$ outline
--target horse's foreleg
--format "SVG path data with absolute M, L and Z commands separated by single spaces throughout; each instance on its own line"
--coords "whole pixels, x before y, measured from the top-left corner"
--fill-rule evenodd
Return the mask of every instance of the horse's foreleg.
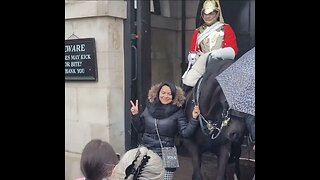
M 192 159 L 193 171 L 192 180 L 202 180 L 201 171 L 201 155 L 197 146 L 191 142 L 189 140 L 188 142 L 184 142 L 186 143 L 184 144 L 187 148 L 190 154 Z
M 234 175 L 236 175 L 237 179 L 240 180 L 240 164 L 241 148 L 241 144 L 242 144 L 244 140 L 243 136 L 242 136 L 239 142 L 232 142 L 231 149 L 231 151 L 227 167 L 226 172 L 227 180 L 235 180 Z
M 192 157 L 193 171 L 192 180 L 202 180 L 201 169 L 201 155 L 198 151 L 197 154 L 192 155 L 193 159 Z
M 224 180 L 225 178 L 226 167 L 228 162 L 228 160 L 230 156 L 231 143 L 227 143 L 227 144 L 221 146 L 219 150 L 218 161 L 218 167 L 217 171 L 216 180 Z

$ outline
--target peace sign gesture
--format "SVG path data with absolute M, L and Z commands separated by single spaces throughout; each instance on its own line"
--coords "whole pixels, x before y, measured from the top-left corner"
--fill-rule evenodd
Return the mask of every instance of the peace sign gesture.
M 132 105 L 130 110 L 133 116 L 134 115 L 135 115 L 139 113 L 138 106 L 139 108 L 138 101 L 139 100 L 136 100 L 136 104 L 135 105 L 131 99 L 130 101 L 131 105 Z

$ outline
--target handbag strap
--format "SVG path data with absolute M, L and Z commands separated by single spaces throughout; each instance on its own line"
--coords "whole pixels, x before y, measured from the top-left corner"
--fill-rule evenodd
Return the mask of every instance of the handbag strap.
M 163 148 L 163 145 L 162 145 L 159 133 L 157 123 L 157 119 L 155 119 L 155 126 L 158 138 L 159 138 L 159 140 L 161 148 Z

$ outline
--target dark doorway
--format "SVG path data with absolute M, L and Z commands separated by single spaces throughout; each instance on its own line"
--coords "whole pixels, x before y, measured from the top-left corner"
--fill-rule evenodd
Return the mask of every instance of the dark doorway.
M 128 16 L 124 23 L 125 39 L 124 37 L 125 59 L 125 119 L 125 149 L 128 150 L 137 147 L 139 143 L 139 135 L 137 130 L 132 124 L 130 109 L 131 105 L 129 100 L 139 100 L 139 110 L 142 111 L 145 106 L 145 100 L 147 96 L 148 89 L 150 86 L 151 77 L 150 52 L 150 1 L 137 1 L 135 6 L 134 1 L 128 0 L 127 3 L 127 12 Z

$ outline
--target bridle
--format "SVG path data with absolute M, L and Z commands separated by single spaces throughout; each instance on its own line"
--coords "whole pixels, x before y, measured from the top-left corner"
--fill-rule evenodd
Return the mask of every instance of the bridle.
M 203 133 L 207 136 L 211 136 L 211 139 L 216 139 L 220 134 L 223 128 L 223 127 L 227 126 L 230 120 L 230 117 L 225 117 L 220 119 L 222 120 L 217 120 L 214 122 L 211 120 L 206 120 L 205 117 L 200 114 L 198 118 L 198 119 L 200 122 L 201 129 Z
M 198 119 L 200 122 L 201 131 L 202 131 L 204 135 L 209 136 L 211 136 L 211 139 L 216 139 L 220 134 L 223 128 L 228 125 L 230 120 L 229 113 L 230 108 L 228 107 L 227 103 L 225 103 L 223 111 L 221 117 L 214 121 L 212 120 L 208 120 L 200 113 L 198 117 Z M 201 83 L 203 79 L 203 77 L 201 77 L 195 87 L 197 88 L 193 88 L 193 103 L 198 104 L 199 104 L 200 90 Z

